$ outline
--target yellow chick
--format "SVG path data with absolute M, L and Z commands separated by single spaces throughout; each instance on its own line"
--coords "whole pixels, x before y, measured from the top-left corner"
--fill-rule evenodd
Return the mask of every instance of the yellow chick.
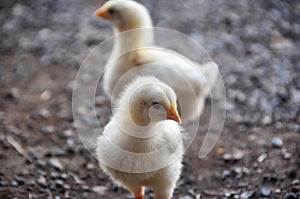
M 113 116 L 111 120 L 104 129 L 103 135 L 99 136 L 97 140 L 97 148 L 96 153 L 100 166 L 104 171 L 108 175 L 118 184 L 133 193 L 136 199 L 144 199 L 144 186 L 153 188 L 155 193 L 155 199 L 170 199 L 181 173 L 182 163 L 182 158 L 184 151 L 183 146 L 181 129 L 179 125 L 181 121 L 176 109 L 176 95 L 174 91 L 164 83 L 153 77 L 139 77 L 131 83 L 130 83 L 121 95 Z
M 112 24 L 114 30 L 115 38 L 113 50 L 103 77 L 103 88 L 108 96 L 118 98 L 123 90 L 123 86 L 132 81 L 133 78 L 140 75 L 147 76 L 154 76 L 169 85 L 176 93 L 178 97 L 181 110 L 181 117 L 183 121 L 188 121 L 197 119 L 202 113 L 206 97 L 215 83 L 218 72 L 218 67 L 213 61 L 202 65 L 191 61 L 181 55 L 171 53 L 167 49 L 159 48 L 142 48 L 145 47 L 154 46 L 153 37 L 152 24 L 150 16 L 147 10 L 143 5 L 131 0 L 110 0 L 100 8 L 93 15 L 103 18 Z M 119 34 L 126 31 L 126 34 Z

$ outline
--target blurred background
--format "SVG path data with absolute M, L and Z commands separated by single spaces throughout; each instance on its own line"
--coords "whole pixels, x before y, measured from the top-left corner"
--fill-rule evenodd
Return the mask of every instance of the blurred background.
M 219 141 L 212 152 L 204 159 L 199 159 L 198 154 L 205 126 L 201 126 L 197 138 L 186 154 L 182 176 L 178 183 L 174 198 L 186 199 L 199 198 L 282 198 L 291 199 L 300 197 L 300 50 L 300 1 L 250 1 L 216 0 L 208 1 L 200 0 L 170 1 L 144 0 L 140 2 L 147 7 L 153 19 L 154 26 L 173 29 L 188 35 L 204 47 L 219 66 L 225 84 L 227 95 L 227 115 L 224 129 Z M 106 1 L 100 0 L 31 0 L 27 1 L 11 0 L 0 0 L 0 7 L 0 188 L 0 198 L 132 198 L 128 192 L 112 183 L 100 170 L 96 161 L 80 142 L 74 127 L 71 109 L 72 89 L 76 73 L 84 59 L 95 46 L 112 35 L 112 28 L 105 22 L 91 15 L 99 7 Z M 105 125 L 109 120 L 111 113 L 109 100 L 100 90 L 96 97 L 97 111 L 100 125 Z M 153 190 L 147 189 L 147 198 L 152 198 Z

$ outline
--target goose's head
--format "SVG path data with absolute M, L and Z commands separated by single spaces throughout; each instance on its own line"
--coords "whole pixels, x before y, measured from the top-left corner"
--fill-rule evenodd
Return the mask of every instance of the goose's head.
M 131 119 L 134 123 L 141 126 L 145 126 L 149 124 L 169 119 L 178 122 L 180 125 L 181 121 L 179 114 L 178 116 L 176 101 L 177 103 L 177 98 L 175 92 L 168 86 L 164 83 L 153 77 L 141 77 L 136 80 L 128 86 L 120 100 L 120 106 L 124 107 Z
M 137 28 L 152 27 L 151 19 L 147 10 L 144 6 L 134 1 L 130 0 L 111 0 L 107 2 L 101 7 L 93 13 L 94 15 L 102 18 L 106 20 L 112 24 L 113 26 L 117 28 L 119 32 Z

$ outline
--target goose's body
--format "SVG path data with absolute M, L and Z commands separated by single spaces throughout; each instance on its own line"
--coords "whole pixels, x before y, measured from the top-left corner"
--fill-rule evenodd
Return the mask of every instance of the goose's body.
M 107 20 L 114 26 L 115 42 L 113 51 L 107 65 L 106 71 L 103 77 L 103 88 L 108 96 L 118 98 L 124 86 L 135 77 L 140 75 L 149 76 L 154 76 L 163 81 L 173 88 L 179 99 L 182 117 L 184 121 L 196 119 L 202 113 L 205 99 L 215 82 L 218 71 L 218 66 L 213 62 L 209 62 L 203 65 L 193 62 L 182 56 L 161 48 L 155 47 L 153 41 L 152 22 L 149 14 L 145 7 L 135 1 L 129 0 L 110 0 L 98 10 L 94 14 Z

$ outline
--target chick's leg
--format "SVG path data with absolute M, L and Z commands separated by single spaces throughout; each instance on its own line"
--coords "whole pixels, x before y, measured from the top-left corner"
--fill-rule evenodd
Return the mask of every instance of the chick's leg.
M 133 190 L 133 193 L 135 197 L 135 199 L 144 199 L 144 193 L 145 187 L 141 186 L 140 185 L 137 189 Z

